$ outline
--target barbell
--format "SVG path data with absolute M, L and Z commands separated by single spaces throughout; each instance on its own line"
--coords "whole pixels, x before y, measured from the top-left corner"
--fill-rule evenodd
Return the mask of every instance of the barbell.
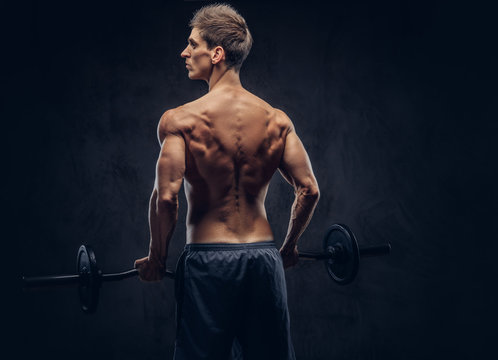
M 334 224 L 327 230 L 323 242 L 323 253 L 300 252 L 298 257 L 308 260 L 324 260 L 327 272 L 336 283 L 343 285 L 351 283 L 355 278 L 358 272 L 360 258 L 371 256 L 388 255 L 392 246 L 388 243 L 360 248 L 352 231 L 345 224 Z M 22 278 L 24 288 L 33 288 L 63 286 L 78 286 L 78 290 L 81 308 L 86 313 L 94 313 L 97 308 L 100 288 L 104 282 L 118 281 L 138 275 L 138 269 L 133 269 L 121 272 L 104 274 L 97 264 L 95 253 L 90 245 L 81 245 L 77 254 L 77 274 L 71 275 L 39 276 Z M 174 280 L 175 273 L 166 269 L 165 276 Z

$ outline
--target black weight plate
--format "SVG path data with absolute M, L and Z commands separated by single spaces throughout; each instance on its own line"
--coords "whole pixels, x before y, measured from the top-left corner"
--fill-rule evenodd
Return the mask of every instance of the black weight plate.
M 80 277 L 79 292 L 79 296 L 82 310 L 86 313 L 95 313 L 98 303 L 99 293 L 101 282 L 101 275 L 96 263 L 95 255 L 91 247 L 82 244 L 79 249 L 77 257 L 77 266 Z
M 340 224 L 333 224 L 328 230 L 324 238 L 323 246 L 326 253 L 328 252 L 329 248 L 335 248 L 339 249 L 337 255 L 331 259 L 325 260 L 325 265 L 328 273 L 334 281 L 341 285 L 345 285 L 351 283 L 355 278 L 357 274 L 359 266 L 359 250 L 357 241 L 353 233 L 346 225 Z

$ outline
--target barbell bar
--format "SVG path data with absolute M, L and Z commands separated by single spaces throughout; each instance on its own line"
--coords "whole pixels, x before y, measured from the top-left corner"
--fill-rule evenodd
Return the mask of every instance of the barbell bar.
M 323 241 L 323 253 L 300 252 L 299 257 L 305 260 L 323 260 L 328 274 L 337 284 L 344 285 L 351 283 L 355 278 L 358 272 L 360 258 L 374 256 L 386 255 L 390 253 L 391 247 L 389 243 L 359 248 L 356 238 L 351 230 L 345 224 L 334 224 L 327 231 Z M 82 310 L 86 313 L 94 313 L 97 308 L 100 288 L 104 282 L 118 281 L 137 276 L 139 270 L 133 269 L 121 272 L 104 274 L 98 266 L 94 251 L 90 245 L 80 245 L 77 256 L 77 274 L 71 275 L 39 276 L 22 278 L 24 288 L 36 288 L 62 286 L 77 286 Z M 165 277 L 175 279 L 175 273 L 166 269 Z

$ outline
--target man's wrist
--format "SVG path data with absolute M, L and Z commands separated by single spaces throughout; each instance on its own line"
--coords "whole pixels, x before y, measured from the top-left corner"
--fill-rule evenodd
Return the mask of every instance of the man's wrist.
M 149 262 L 159 267 L 164 268 L 165 266 L 166 259 L 151 252 L 148 257 L 149 258 Z
M 281 248 L 281 251 L 284 252 L 292 252 L 297 249 L 297 242 L 284 242 L 284 243 Z

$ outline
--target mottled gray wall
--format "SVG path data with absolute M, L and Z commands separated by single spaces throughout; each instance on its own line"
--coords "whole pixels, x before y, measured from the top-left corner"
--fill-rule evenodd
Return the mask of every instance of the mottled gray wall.
M 256 41 L 241 73 L 243 86 L 289 114 L 309 153 L 323 195 L 299 248 L 318 251 L 327 225 L 343 221 L 353 229 L 362 245 L 391 241 L 392 255 L 363 261 L 356 282 L 343 288 L 330 281 L 321 263 L 303 262 L 286 272 L 295 352 L 300 360 L 323 359 L 476 359 L 484 356 L 493 337 L 495 270 L 492 266 L 496 249 L 496 161 L 493 147 L 497 135 L 495 94 L 491 90 L 495 51 L 490 10 L 436 2 L 386 3 L 326 2 L 327 4 L 239 1 L 234 3 L 246 18 Z M 155 132 L 161 113 L 203 95 L 207 89 L 205 83 L 189 81 L 179 54 L 185 45 L 191 13 L 203 3 L 176 1 L 95 3 L 81 2 L 28 2 L 3 9 L 11 21 L 4 32 L 12 49 L 8 54 L 6 115 L 3 120 L 6 165 L 4 193 L 7 211 L 8 277 L 14 284 L 8 316 L 12 337 L 6 338 L 19 351 L 15 358 L 102 359 L 171 359 L 174 342 L 174 293 L 172 280 L 150 285 L 134 279 L 104 285 L 97 314 L 89 317 L 80 312 L 76 290 L 64 288 L 22 294 L 14 280 L 22 276 L 74 272 L 76 252 L 81 243 L 92 244 L 102 270 L 109 272 L 131 269 L 134 259 L 146 255 L 148 244 L 147 206 L 154 179 L 154 168 L 159 149 Z M 279 176 L 274 176 L 266 203 L 268 215 L 279 245 L 284 238 L 293 197 L 292 190 Z M 173 268 L 184 244 L 186 203 L 182 192 L 179 220 L 167 265 Z

